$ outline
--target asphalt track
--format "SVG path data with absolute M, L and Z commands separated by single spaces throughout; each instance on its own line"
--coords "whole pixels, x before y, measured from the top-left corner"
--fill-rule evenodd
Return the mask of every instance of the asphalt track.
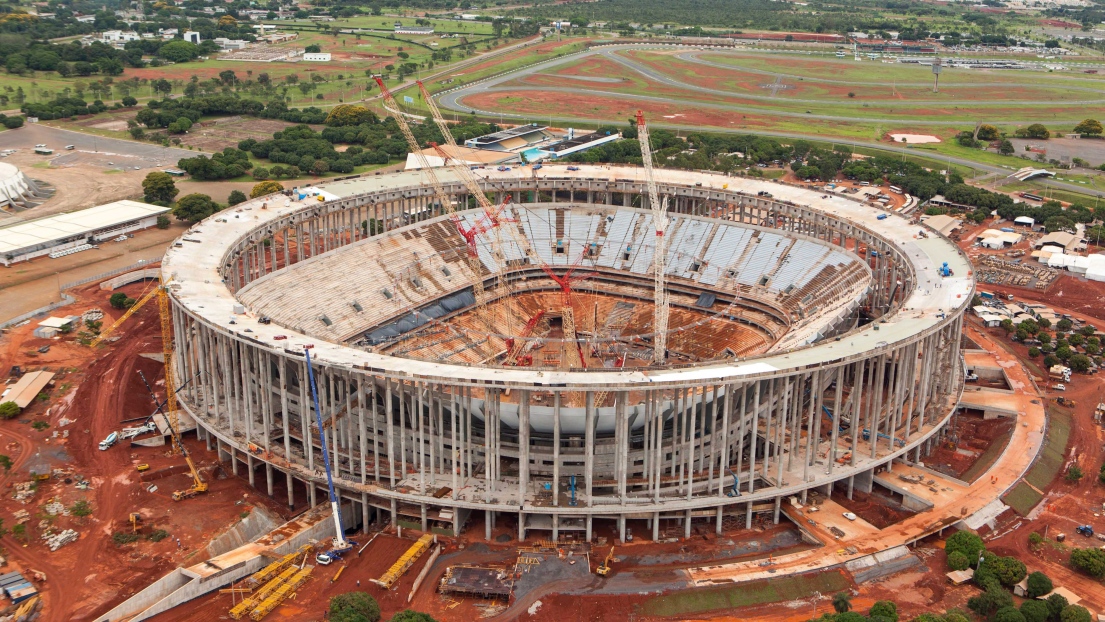
M 506 112 L 475 109 L 464 104 L 462 99 L 477 93 L 517 93 L 531 91 L 573 94 L 594 94 L 594 90 L 579 86 L 530 86 L 505 83 L 530 75 L 539 74 L 557 66 L 582 60 L 590 56 L 600 56 L 648 79 L 680 89 L 725 97 L 736 96 L 734 92 L 687 84 L 617 53 L 626 49 L 669 49 L 673 46 L 640 44 L 605 46 L 562 57 L 552 59 L 438 95 L 440 105 L 451 110 L 468 113 L 502 114 L 506 117 Z M 779 100 L 771 96 L 740 93 L 741 98 L 765 101 L 765 106 L 695 102 L 696 108 L 771 115 L 782 117 L 848 122 L 891 124 L 908 124 L 914 126 L 948 126 L 949 120 L 900 117 L 882 118 L 868 114 L 849 116 L 818 114 L 779 110 L 769 104 Z M 602 97 L 630 100 L 682 105 L 687 102 L 681 98 L 602 91 Z M 863 102 L 842 102 L 837 100 L 795 99 L 788 98 L 786 102 L 816 104 L 851 105 L 861 109 Z M 1027 124 L 1039 122 L 1039 119 L 982 119 L 973 122 L 1000 124 Z M 1051 106 L 1057 103 L 1053 100 L 1003 100 L 999 104 Z M 1092 100 L 1061 102 L 1072 105 L 1105 105 L 1105 98 Z M 948 105 L 948 101 L 909 100 L 905 105 Z M 955 102 L 956 107 L 993 106 L 994 102 L 977 101 L 973 102 Z M 1049 123 L 1077 124 L 1082 118 L 1072 119 L 1050 119 Z M 738 71 L 743 68 L 708 63 L 712 66 Z M 690 56 L 691 62 L 702 62 Z M 534 115 L 509 115 L 523 117 Z
M 440 107 L 458 112 L 481 114 L 506 118 L 529 119 L 534 115 L 472 108 L 463 102 L 466 97 L 480 93 L 533 91 L 591 94 L 596 91 L 583 87 L 503 87 L 502 84 L 527 75 L 538 74 L 561 65 L 578 61 L 594 55 L 600 55 L 648 78 L 681 88 L 732 96 L 731 92 L 684 84 L 615 53 L 627 49 L 672 49 L 672 45 L 637 44 L 605 46 L 551 59 L 467 85 L 446 91 L 436 95 Z M 856 122 L 945 126 L 950 122 L 906 119 L 883 119 L 868 117 L 845 117 L 784 112 L 767 107 L 730 106 L 701 103 L 697 106 L 741 112 L 756 112 L 789 117 Z M 1005 176 L 1013 172 L 1007 168 L 982 163 L 968 159 L 938 154 L 920 153 L 910 148 L 859 141 L 850 141 L 892 153 L 925 157 Z M 667 127 L 673 129 L 761 135 L 792 139 L 819 139 L 819 137 L 798 133 L 760 130 L 734 129 L 716 126 L 652 123 L 656 127 Z M 1105 194 L 1080 185 L 1050 180 L 1037 180 L 1047 186 L 1105 198 Z M 668 103 L 685 104 L 681 99 L 603 92 L 603 97 L 619 97 L 632 101 L 653 101 Z M 625 119 L 609 119 L 587 118 L 589 122 L 621 125 Z M 1005 118 L 993 120 L 979 120 L 983 123 L 1031 123 L 1037 121 L 1020 121 Z M 541 116 L 552 121 L 570 122 L 584 120 L 577 117 Z M 1079 123 L 1082 118 L 1070 120 L 1052 120 L 1053 123 Z M 733 71 L 743 68 L 722 66 Z M 770 102 L 771 96 L 758 96 Z M 688 52 L 692 59 L 697 52 Z M 1039 102 L 1044 105 L 1055 102 Z

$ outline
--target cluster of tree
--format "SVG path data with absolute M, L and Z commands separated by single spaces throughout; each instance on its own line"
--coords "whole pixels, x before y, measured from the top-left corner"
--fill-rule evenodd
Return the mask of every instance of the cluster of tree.
M 195 193 L 184 196 L 172 208 L 171 213 L 179 220 L 190 223 L 198 222 L 210 216 L 216 212 L 222 209 L 222 206 L 212 200 L 210 196 L 204 194 Z
M 144 195 L 144 200 L 148 203 L 167 206 L 173 201 L 179 192 L 172 177 L 167 173 L 159 171 L 155 171 L 148 174 L 142 183 Z
M 1105 578 L 1105 550 L 1094 548 L 1086 548 L 1082 549 L 1076 549 L 1071 552 L 1070 561 L 1071 565 L 1077 570 L 1098 579 Z
M 899 616 L 895 602 L 884 600 L 875 602 L 865 615 L 852 610 L 851 594 L 847 592 L 840 592 L 832 596 L 832 603 L 835 613 L 831 614 L 824 614 L 811 622 L 898 622 Z
M 1026 203 L 1013 203 L 1010 198 L 1009 203 L 1004 203 L 996 208 L 998 215 L 1004 219 L 1011 220 L 1021 216 L 1027 216 L 1033 218 L 1035 222 L 1042 223 L 1049 232 L 1064 230 L 1074 231 L 1076 223 L 1091 223 L 1094 219 L 1094 214 L 1092 210 L 1078 203 L 1073 204 L 1065 209 L 1059 201 L 1048 201 L 1039 206 L 1033 206 Z
M 382 618 L 378 602 L 370 595 L 364 592 L 348 592 L 331 598 L 329 606 L 329 621 L 334 622 L 380 622 Z M 408 609 L 397 613 L 390 618 L 387 622 L 435 622 L 434 618 L 425 613 L 417 612 Z
M 214 180 L 231 179 L 239 177 L 251 169 L 253 165 L 247 152 L 229 147 L 220 152 L 214 154 L 209 158 L 204 155 L 179 160 L 177 166 L 197 180 Z
M 55 71 L 64 78 L 72 75 L 81 76 L 88 76 L 96 73 L 114 76 L 123 73 L 125 66 L 138 67 L 144 66 L 140 52 L 120 50 L 99 42 L 84 46 L 77 42 L 62 44 L 34 42 L 16 37 L 0 43 L 0 60 L 10 74 L 22 74 L 32 71 Z
M 1044 125 L 1037 123 L 1015 130 L 1014 135 L 1019 138 L 1036 139 L 1045 140 L 1050 138 L 1051 132 Z
M 0 113 L 0 122 L 6 129 L 15 129 L 23 126 L 25 121 L 24 117 L 18 116 L 8 116 Z
M 81 115 L 96 114 L 109 109 L 99 98 L 90 104 L 80 98 L 60 96 L 51 101 L 40 103 L 25 103 L 20 109 L 28 116 L 38 117 L 43 120 L 49 120 L 65 118 Z

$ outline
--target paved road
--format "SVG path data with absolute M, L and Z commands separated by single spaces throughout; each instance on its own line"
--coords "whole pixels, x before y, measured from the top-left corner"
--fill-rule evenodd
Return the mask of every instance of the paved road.
M 476 93 L 515 90 L 496 86 L 525 75 L 541 72 L 555 66 L 576 61 L 600 53 L 618 63 L 625 59 L 612 54 L 619 49 L 668 48 L 672 46 L 638 45 L 603 47 L 545 61 L 526 68 L 505 73 L 474 84 L 447 91 L 437 96 L 441 108 L 467 113 L 474 112 L 487 115 L 515 119 L 530 119 L 534 115 L 475 109 L 463 103 L 465 97 Z M 905 154 L 935 159 L 1005 177 L 1013 171 L 1006 168 L 982 163 L 969 159 L 916 151 L 912 148 L 855 140 L 855 144 L 897 154 Z M 651 126 L 682 130 L 689 130 L 760 135 L 791 139 L 817 139 L 807 134 L 742 128 L 726 128 L 717 126 L 673 124 L 654 122 Z M 1105 194 L 1077 184 L 1047 180 L 1038 180 L 1046 186 L 1105 198 Z M 592 122 L 619 126 L 625 123 L 625 119 L 607 119 L 587 118 Z M 542 116 L 550 120 L 569 123 L 581 121 L 579 117 Z M 593 93 L 585 88 L 562 87 L 554 90 L 568 92 Z M 657 99 L 679 103 L 684 102 L 653 97 L 626 95 L 632 99 Z M 823 119 L 832 117 L 797 114 L 798 117 Z M 893 119 L 885 122 L 902 123 L 903 119 Z M 1001 119 L 999 123 L 1014 123 L 1007 119 Z M 864 118 L 868 122 L 881 122 L 876 119 Z M 947 125 L 947 121 L 932 124 Z M 784 115 L 775 110 L 771 114 Z
M 142 169 L 175 165 L 180 158 L 193 157 L 202 152 L 166 147 L 151 143 L 101 137 L 76 131 L 52 127 L 40 124 L 27 124 L 21 129 L 0 132 L 0 149 L 19 149 L 25 151 L 33 150 L 35 144 L 44 144 L 55 151 L 52 156 L 43 156 L 44 160 L 49 160 L 55 165 L 62 166 L 79 161 L 109 168 L 138 167 Z M 63 148 L 67 145 L 74 145 L 75 149 L 69 152 Z

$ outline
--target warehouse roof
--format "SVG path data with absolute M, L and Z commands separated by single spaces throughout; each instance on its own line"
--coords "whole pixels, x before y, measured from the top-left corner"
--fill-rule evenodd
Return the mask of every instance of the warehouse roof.
M 12 388 L 5 400 L 14 402 L 21 408 L 27 407 L 38 395 L 54 377 L 54 373 L 45 371 L 37 371 L 24 374 Z
M 962 221 L 947 215 L 936 215 L 928 218 L 922 222 L 941 234 L 947 236 L 960 227 Z
M 22 249 L 89 233 L 136 220 L 169 212 L 169 208 L 161 207 L 129 200 L 123 200 L 74 212 L 47 217 L 14 225 L 0 230 L 0 253 L 10 253 Z

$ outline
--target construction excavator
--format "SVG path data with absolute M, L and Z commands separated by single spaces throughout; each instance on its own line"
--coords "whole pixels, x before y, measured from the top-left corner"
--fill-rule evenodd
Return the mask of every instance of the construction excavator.
M 156 394 L 140 369 L 138 372 L 150 394 L 156 406 L 156 412 L 160 412 L 164 417 L 170 433 L 173 443 L 183 456 L 194 482 L 190 488 L 173 492 L 172 499 L 178 501 L 192 497 L 198 494 L 207 492 L 208 484 L 202 479 L 177 430 L 169 416 L 162 408 Z M 173 391 L 171 383 L 166 382 L 169 392 Z
M 608 554 L 595 570 L 596 575 L 606 578 L 612 569 L 611 565 L 614 559 L 614 546 L 612 546 Z

